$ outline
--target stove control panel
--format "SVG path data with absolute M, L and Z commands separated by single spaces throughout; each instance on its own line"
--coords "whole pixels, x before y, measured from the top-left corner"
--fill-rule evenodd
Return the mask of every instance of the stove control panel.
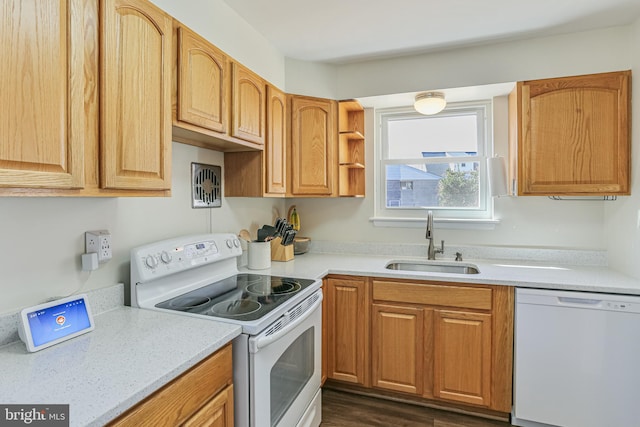
M 232 234 L 207 234 L 166 240 L 135 248 L 131 252 L 131 273 L 132 283 L 146 282 L 168 275 L 195 268 L 199 266 L 237 257 L 243 253 L 238 238 Z

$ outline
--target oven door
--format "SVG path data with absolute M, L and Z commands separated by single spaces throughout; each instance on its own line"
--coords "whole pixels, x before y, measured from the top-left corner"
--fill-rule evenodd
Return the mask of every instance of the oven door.
M 258 335 L 249 339 L 249 355 L 252 380 L 250 385 L 251 427 L 274 427 L 278 426 L 289 427 L 297 425 L 312 401 L 317 402 L 316 395 L 319 391 L 321 379 L 321 311 L 322 291 L 319 290 L 286 314 L 283 318 L 290 318 L 285 325 L 274 324 Z

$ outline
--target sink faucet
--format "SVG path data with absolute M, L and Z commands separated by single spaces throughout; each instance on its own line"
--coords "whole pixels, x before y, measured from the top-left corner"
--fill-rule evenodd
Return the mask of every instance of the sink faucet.
M 437 250 L 434 246 L 433 239 L 433 216 L 432 211 L 428 211 L 427 220 L 426 234 L 426 238 L 429 242 L 428 249 L 428 260 L 435 260 L 436 253 L 444 253 L 444 240 L 441 241 L 441 248 Z

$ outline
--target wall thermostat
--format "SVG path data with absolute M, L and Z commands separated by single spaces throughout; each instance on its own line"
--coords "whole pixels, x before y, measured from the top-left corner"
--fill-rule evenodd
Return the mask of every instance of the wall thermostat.
M 34 352 L 49 347 L 93 330 L 94 323 L 91 311 L 85 293 L 72 296 L 23 309 L 20 314 L 19 337 L 26 345 L 28 352 Z

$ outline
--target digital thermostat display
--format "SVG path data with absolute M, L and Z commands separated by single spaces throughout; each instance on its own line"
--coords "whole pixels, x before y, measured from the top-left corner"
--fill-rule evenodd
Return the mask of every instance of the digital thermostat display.
M 93 330 L 94 326 L 89 306 L 85 295 L 77 295 L 72 297 L 50 302 L 22 310 L 21 315 L 21 325 L 20 336 L 27 346 L 28 351 L 36 351 Z

